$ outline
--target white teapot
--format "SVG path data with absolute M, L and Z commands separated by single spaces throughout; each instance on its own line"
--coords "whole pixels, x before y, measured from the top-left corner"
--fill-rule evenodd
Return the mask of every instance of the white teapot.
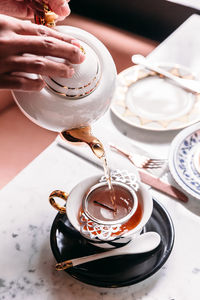
M 103 115 L 109 107 L 115 86 L 116 76 L 116 68 L 113 60 L 110 54 L 104 45 L 95 37 L 91 34 L 81 29 L 69 26 L 57 26 L 56 29 L 61 32 L 72 36 L 79 40 L 81 47 L 85 53 L 86 58 L 82 64 L 78 65 L 73 65 L 75 72 L 72 78 L 43 77 L 46 83 L 46 87 L 39 92 L 31 92 L 13 91 L 14 98 L 17 104 L 24 114 L 32 121 L 38 125 L 49 130 L 59 132 L 70 129 L 88 126 Z M 32 73 L 31 76 L 37 76 Z

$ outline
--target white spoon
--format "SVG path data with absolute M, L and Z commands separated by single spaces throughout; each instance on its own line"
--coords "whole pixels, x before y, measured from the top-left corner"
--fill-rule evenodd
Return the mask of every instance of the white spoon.
M 141 65 L 152 71 L 154 71 L 159 74 L 163 75 L 168 78 L 172 80 L 180 86 L 184 88 L 193 93 L 200 93 L 200 82 L 196 81 L 196 80 L 180 78 L 161 68 L 148 61 L 144 56 L 137 54 L 139 55 L 133 55 L 132 57 L 132 61 L 134 64 Z
M 82 257 L 64 261 L 65 262 L 57 263 L 56 266 L 56 270 L 61 271 L 59 270 L 64 270 L 78 265 L 96 260 L 107 257 L 122 255 L 129 254 L 136 254 L 145 253 L 151 251 L 157 247 L 160 243 L 161 239 L 159 234 L 155 232 L 147 232 L 143 234 L 142 234 L 137 237 L 136 237 L 126 245 L 122 247 L 110 250 L 100 253 Z

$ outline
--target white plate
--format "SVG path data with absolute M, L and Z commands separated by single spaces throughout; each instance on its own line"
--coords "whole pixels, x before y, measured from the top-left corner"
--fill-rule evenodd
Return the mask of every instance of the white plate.
M 181 131 L 174 139 L 171 145 L 169 157 L 169 168 L 171 173 L 175 180 L 187 193 L 200 200 L 200 123 L 197 123 Z
M 148 70 L 140 66 L 133 66 L 121 72 L 118 76 L 116 89 L 112 101 L 111 109 L 115 115 L 125 122 L 133 126 L 148 130 L 163 131 L 181 129 L 196 122 L 200 121 L 200 95 L 195 95 L 172 83 L 172 81 L 158 75 L 154 72 Z M 194 75 L 187 69 L 179 65 L 162 65 L 163 68 L 180 77 L 191 79 L 196 79 Z

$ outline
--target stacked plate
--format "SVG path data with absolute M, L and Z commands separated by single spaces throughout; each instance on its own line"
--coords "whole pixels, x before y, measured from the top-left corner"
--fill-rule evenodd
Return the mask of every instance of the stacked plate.
M 171 173 L 175 180 L 187 193 L 200 200 L 200 122 L 199 122 L 181 131 L 174 139 L 171 145 L 169 159 L 169 166 Z

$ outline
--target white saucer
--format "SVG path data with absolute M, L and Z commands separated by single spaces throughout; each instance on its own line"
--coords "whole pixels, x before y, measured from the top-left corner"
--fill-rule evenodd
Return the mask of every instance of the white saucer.
M 174 139 L 171 145 L 169 159 L 169 168 L 171 173 L 175 180 L 187 193 L 200 200 L 200 123 L 197 123 L 181 131 Z
M 200 121 L 200 95 L 195 95 L 174 84 L 169 80 L 159 75 L 140 66 L 134 66 L 125 70 L 118 75 L 116 89 L 112 101 L 111 109 L 115 115 L 125 122 L 133 126 L 149 130 L 159 131 L 174 130 L 181 129 L 198 121 Z M 187 69 L 179 65 L 166 65 L 162 64 L 163 68 L 180 77 L 192 79 L 196 77 Z

